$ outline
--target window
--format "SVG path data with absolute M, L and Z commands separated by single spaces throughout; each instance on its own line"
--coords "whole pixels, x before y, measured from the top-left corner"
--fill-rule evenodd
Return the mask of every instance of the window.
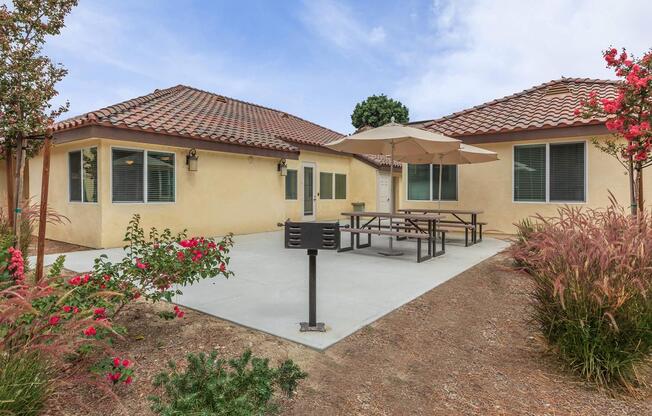
M 333 199 L 333 174 L 325 172 L 320 172 L 320 199 Z
M 415 165 L 409 164 L 407 170 L 407 190 L 408 200 L 438 200 L 439 196 L 439 181 L 440 165 L 433 165 L 421 164 Z M 442 172 L 442 200 L 447 201 L 453 201 L 457 200 L 457 166 L 453 165 L 444 165 L 441 170 Z
M 69 193 L 70 201 L 77 202 L 97 202 L 97 148 L 93 147 L 74 151 L 69 153 Z
M 124 149 L 112 149 L 112 196 L 113 202 L 175 202 L 175 155 L 171 153 Z
M 174 202 L 175 198 L 175 177 L 174 154 L 149 151 L 147 153 L 147 198 L 148 202 Z
M 531 202 L 584 202 L 586 197 L 585 192 L 586 183 L 585 142 L 571 143 L 514 146 L 514 201 Z
M 335 199 L 346 199 L 346 175 L 344 174 L 335 174 Z
M 285 178 L 285 200 L 297 200 L 298 187 L 297 170 L 288 169 Z

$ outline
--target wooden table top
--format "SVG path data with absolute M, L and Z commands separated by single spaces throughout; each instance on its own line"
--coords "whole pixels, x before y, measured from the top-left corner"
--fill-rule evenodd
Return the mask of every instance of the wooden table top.
M 392 214 L 387 212 L 376 212 L 363 211 L 359 212 L 342 212 L 341 215 L 346 216 L 372 217 L 387 218 L 411 219 L 430 220 L 440 220 L 444 216 L 435 214 L 427 213 L 421 213 L 415 214 L 409 213 L 396 213 Z
M 484 210 L 469 210 L 447 209 L 421 209 L 416 208 L 412 209 L 399 209 L 398 212 L 422 213 L 445 214 L 460 214 L 473 215 L 482 214 Z

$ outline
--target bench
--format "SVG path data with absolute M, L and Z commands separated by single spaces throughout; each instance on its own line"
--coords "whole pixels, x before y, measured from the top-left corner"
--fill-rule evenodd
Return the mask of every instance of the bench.
M 473 231 L 475 227 L 471 224 L 466 224 L 455 221 L 446 220 L 442 220 L 437 223 L 437 231 L 442 230 L 452 232 L 462 229 L 464 229 L 465 239 L 465 246 L 468 247 L 469 245 L 469 232 Z M 415 228 L 411 225 L 405 225 L 406 223 L 396 225 L 392 225 L 392 229 L 408 230 L 412 230 Z M 487 224 L 486 222 L 479 222 L 477 223 L 479 235 L 478 243 L 482 241 L 483 230 L 483 226 Z M 380 228 L 389 228 L 389 225 L 384 225 Z M 421 223 L 423 221 L 416 221 Z
M 441 251 L 432 250 L 435 244 L 436 236 L 432 239 L 429 235 L 422 233 L 409 233 L 384 229 L 358 228 L 351 228 L 347 226 L 341 228 L 342 232 L 351 232 L 351 243 L 350 247 L 343 247 L 338 250 L 339 252 L 350 251 L 354 249 L 354 234 L 357 238 L 355 248 L 365 248 L 371 246 L 371 235 L 376 235 L 394 237 L 407 239 L 408 238 L 416 239 L 417 243 L 417 262 L 419 263 L 441 255 L 445 253 L 445 235 L 446 231 L 437 229 L 437 233 L 441 235 L 442 247 Z M 422 240 L 427 240 L 428 246 L 428 256 L 422 256 Z M 367 243 L 360 244 L 360 234 L 367 234 L 368 238 Z

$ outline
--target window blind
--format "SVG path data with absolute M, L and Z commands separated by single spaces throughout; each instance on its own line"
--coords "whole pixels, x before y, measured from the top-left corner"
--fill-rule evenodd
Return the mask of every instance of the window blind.
M 442 165 L 442 191 L 441 196 L 443 201 L 457 201 L 457 165 Z M 439 196 L 439 181 L 440 165 L 432 165 L 432 187 L 433 191 L 432 196 L 432 200 L 438 200 Z
M 83 191 L 82 192 L 83 202 L 97 202 L 97 170 L 98 166 L 97 161 L 97 150 L 96 146 L 91 148 L 82 149 L 83 166 L 82 175 L 83 175 L 82 184 Z
M 132 150 L 112 149 L 112 194 L 114 202 L 144 202 L 144 195 L 143 188 L 144 177 L 143 173 L 144 165 L 144 152 Z
M 565 143 L 563 144 L 550 144 L 550 162 L 549 171 L 550 177 L 549 181 L 550 191 L 549 197 L 551 201 L 570 202 L 585 202 L 585 143 Z
M 333 174 L 326 172 L 320 172 L 320 199 L 333 199 Z
M 81 183 L 82 179 L 81 174 L 81 151 L 75 151 L 68 154 L 69 158 L 69 195 L 70 201 L 81 202 L 82 198 L 82 193 L 81 191 L 82 187 Z
M 175 202 L 175 161 L 174 154 L 161 152 L 147 151 L 147 202 Z
M 335 174 L 335 199 L 346 199 L 346 175 L 344 174 Z
M 285 178 L 285 200 L 296 200 L 297 198 L 298 181 L 297 178 L 297 170 L 288 169 L 287 174 Z
M 525 145 L 514 147 L 514 200 L 519 201 L 546 202 L 546 145 Z
M 430 165 L 421 164 L 417 165 L 408 164 L 408 200 L 430 200 Z

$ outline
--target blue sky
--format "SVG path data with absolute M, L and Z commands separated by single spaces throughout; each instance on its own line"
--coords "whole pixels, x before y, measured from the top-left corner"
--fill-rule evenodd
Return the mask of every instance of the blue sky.
M 648 22 L 652 11 L 651 1 L 515 1 L 507 0 L 299 1 L 252 1 L 82 0 L 72 14 L 62 35 L 49 41 L 45 52 L 69 69 L 69 75 L 59 86 L 61 97 L 70 101 L 72 116 L 177 84 L 184 84 L 286 111 L 344 133 L 351 133 L 350 114 L 355 104 L 370 95 L 384 93 L 407 104 L 412 120 L 435 118 L 563 76 L 609 78 L 599 52 L 610 45 L 623 46 L 639 54 L 651 47 L 652 29 Z

